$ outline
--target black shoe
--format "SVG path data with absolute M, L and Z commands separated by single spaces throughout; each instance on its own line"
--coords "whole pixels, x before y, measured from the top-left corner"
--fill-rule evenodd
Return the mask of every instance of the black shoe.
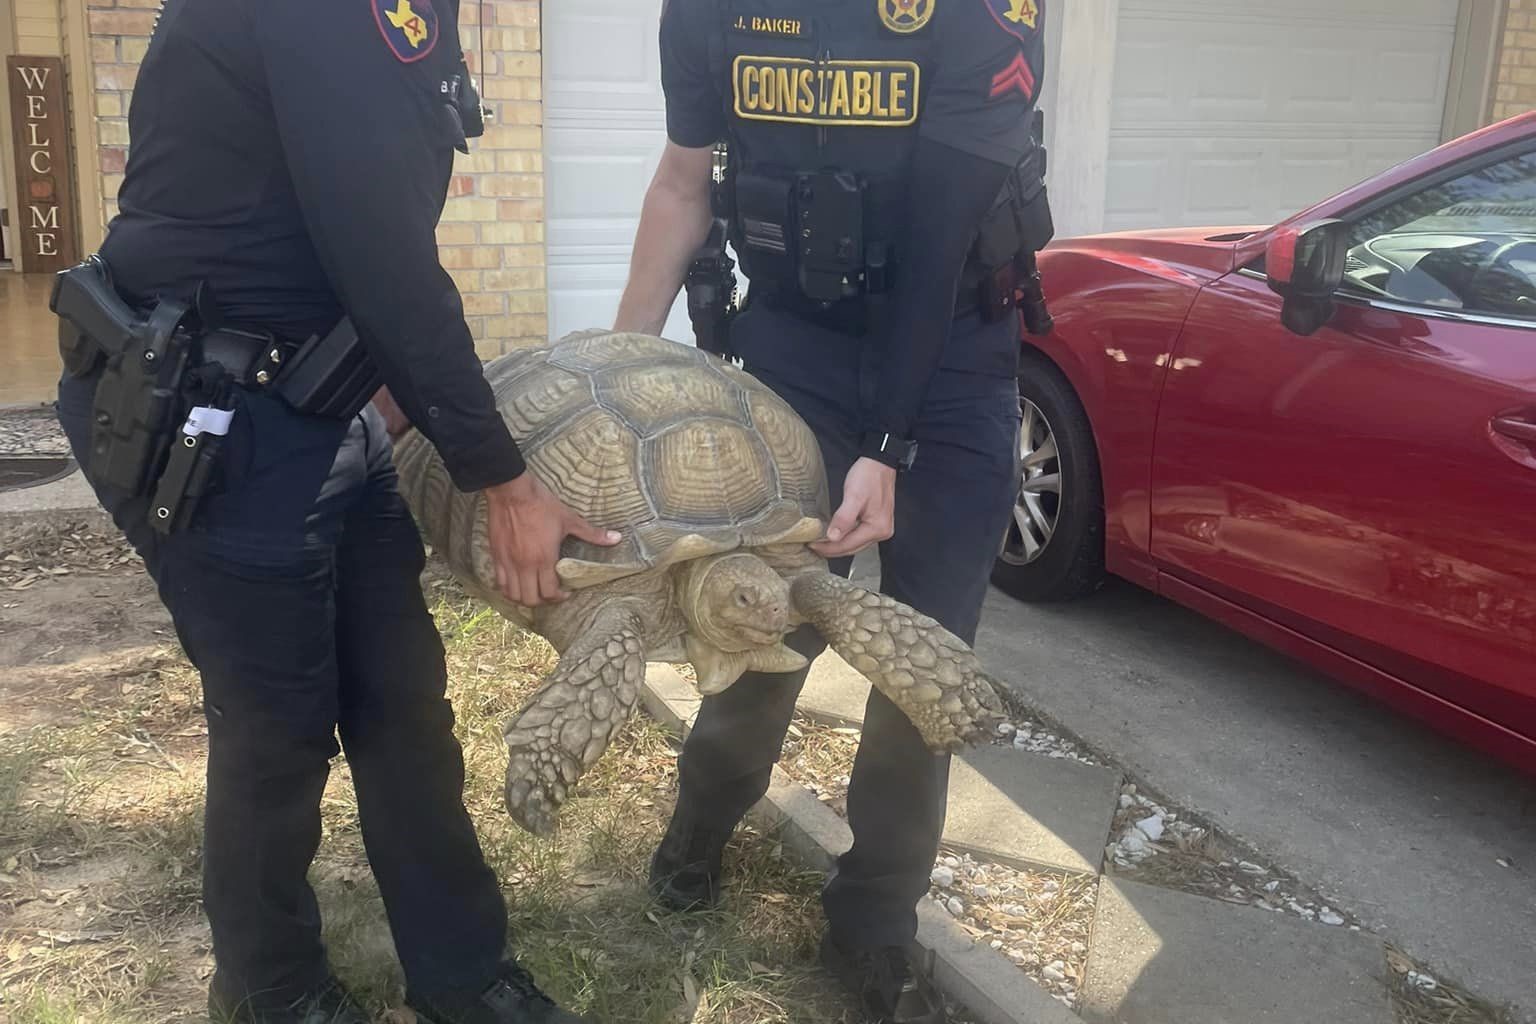
M 417 1013 L 419 1024 L 589 1024 L 587 1019 L 562 1009 L 538 988 L 531 976 L 514 961 L 503 964 L 496 980 L 480 992 L 438 997 L 407 997 L 407 1005 Z
M 214 1024 L 371 1024 L 372 1017 L 362 1009 L 339 982 L 332 979 L 322 990 L 301 998 L 286 1006 L 272 1007 L 249 1001 L 235 1003 L 211 991 L 209 997 L 209 1015 Z
M 947 1018 L 942 999 L 926 976 L 916 965 L 909 950 L 899 947 L 887 947 L 867 952 L 847 953 L 828 936 L 823 939 L 821 954 L 822 965 L 857 997 L 869 1024 L 945 1024 Z
M 653 897 L 665 907 L 677 913 L 714 908 L 719 903 L 723 853 L 732 831 L 698 827 L 680 811 L 675 812 L 666 834 L 652 860 L 649 887 Z

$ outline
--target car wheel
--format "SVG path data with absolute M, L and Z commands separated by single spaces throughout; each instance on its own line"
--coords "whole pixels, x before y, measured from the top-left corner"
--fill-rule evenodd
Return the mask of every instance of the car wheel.
M 1018 443 L 1023 472 L 1014 512 L 993 572 L 993 583 L 1009 595 L 1023 601 L 1060 601 L 1081 597 L 1099 588 L 1104 580 L 1104 526 L 1102 484 L 1094 441 L 1085 411 L 1066 379 L 1056 368 L 1041 360 L 1029 359 L 1020 373 L 1019 388 L 1023 416 Z

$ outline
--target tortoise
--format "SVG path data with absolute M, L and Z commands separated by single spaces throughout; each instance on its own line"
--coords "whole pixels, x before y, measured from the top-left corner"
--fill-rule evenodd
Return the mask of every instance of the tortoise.
M 484 365 L 503 420 L 521 444 L 530 470 L 566 504 L 596 526 L 620 531 L 623 541 L 609 549 L 568 537 L 556 568 L 568 600 L 531 609 L 510 603 L 496 588 L 481 494 L 458 492 L 432 446 L 415 430 L 398 440 L 395 457 L 402 492 L 425 536 L 465 587 L 506 618 L 543 636 L 561 655 L 556 668 L 504 730 L 509 753 L 505 802 L 516 823 L 536 836 L 552 833 L 563 801 L 584 771 L 592 767 L 636 707 L 648 661 L 693 664 L 700 693 L 718 695 L 749 670 L 790 673 L 808 662 L 782 641 L 795 627 L 810 622 L 833 649 L 902 709 L 934 752 L 957 751 L 993 733 L 1003 709 L 992 682 L 967 644 L 925 615 L 832 573 L 807 544 L 822 538 L 829 519 L 829 492 L 819 444 L 791 407 L 750 374 L 691 346 L 643 334 L 583 331 L 544 347 L 513 351 Z

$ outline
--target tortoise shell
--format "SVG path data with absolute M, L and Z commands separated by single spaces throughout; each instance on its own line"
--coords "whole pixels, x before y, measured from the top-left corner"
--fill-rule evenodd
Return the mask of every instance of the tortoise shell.
M 752 376 L 692 347 L 646 335 L 590 331 L 569 335 L 548 348 L 516 350 L 486 363 L 485 372 L 502 416 L 537 478 L 592 524 L 620 531 L 624 541 L 606 549 L 568 538 L 558 570 L 566 587 L 584 587 L 738 548 L 813 541 L 820 536 L 829 512 L 828 488 L 820 448 L 813 434 L 790 406 Z M 395 451 L 403 490 L 423 529 L 454 569 L 493 587 L 480 496 L 457 493 L 431 446 L 414 431 Z

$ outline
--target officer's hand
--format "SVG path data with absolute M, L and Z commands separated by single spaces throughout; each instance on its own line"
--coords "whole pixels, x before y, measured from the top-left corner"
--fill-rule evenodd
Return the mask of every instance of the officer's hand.
M 486 490 L 488 537 L 498 588 L 509 601 L 528 607 L 565 600 L 568 595 L 561 589 L 555 568 L 563 541 L 569 535 L 600 546 L 612 546 L 622 539 L 618 533 L 597 528 L 568 508 L 528 471 L 514 480 Z
M 896 470 L 872 459 L 862 458 L 854 463 L 846 477 L 842 504 L 833 517 L 825 539 L 811 545 L 815 552 L 826 559 L 851 555 L 891 537 L 894 531 L 894 518 Z
M 387 387 L 381 387 L 373 396 L 372 403 L 383 417 L 388 435 L 393 441 L 410 429 L 412 425 L 409 419 L 394 400 Z

